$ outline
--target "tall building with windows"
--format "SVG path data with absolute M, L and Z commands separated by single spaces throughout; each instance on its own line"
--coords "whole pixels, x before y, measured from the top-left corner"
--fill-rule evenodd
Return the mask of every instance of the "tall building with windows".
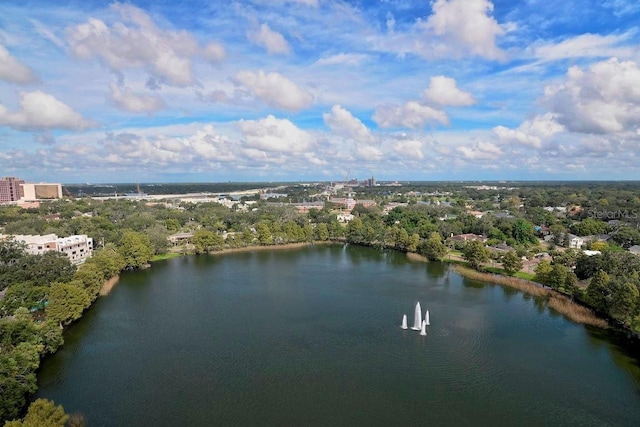
M 25 181 L 15 177 L 5 177 L 0 179 L 0 203 L 7 202 L 18 201 L 24 196 L 24 192 L 22 186 L 25 182 Z

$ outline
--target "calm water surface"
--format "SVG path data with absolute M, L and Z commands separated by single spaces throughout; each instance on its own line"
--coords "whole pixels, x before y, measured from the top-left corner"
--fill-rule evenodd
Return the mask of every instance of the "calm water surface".
M 404 254 L 350 246 L 318 246 L 298 250 L 264 251 L 173 259 L 154 264 L 150 270 L 125 274 L 109 296 L 101 298 L 80 322 L 66 331 L 64 348 L 43 362 L 39 375 L 39 396 L 53 399 L 69 412 L 82 412 L 91 426 L 326 425 L 514 425 L 640 426 L 640 365 L 637 352 L 611 335 L 577 325 L 548 310 L 539 302 L 516 291 L 464 279 L 441 264 L 411 263 Z M 398 328 L 404 313 L 412 324 L 415 302 L 430 310 L 431 323 L 426 337 Z

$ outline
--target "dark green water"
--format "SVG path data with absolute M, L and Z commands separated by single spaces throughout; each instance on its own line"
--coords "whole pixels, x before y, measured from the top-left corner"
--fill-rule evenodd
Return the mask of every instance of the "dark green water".
M 69 412 L 83 412 L 90 426 L 329 425 L 511 425 L 640 426 L 640 363 L 631 350 L 607 334 L 572 323 L 549 311 L 533 299 L 515 291 L 463 279 L 443 265 L 409 262 L 404 254 L 350 246 L 321 246 L 289 251 L 236 253 L 222 256 L 177 258 L 154 264 L 151 270 L 125 274 L 109 296 L 101 298 L 80 322 L 66 332 L 64 348 L 44 362 L 39 373 L 39 396 L 53 399 Z M 399 327 L 404 312 L 412 322 L 415 302 L 430 310 L 431 324 L 426 337 Z

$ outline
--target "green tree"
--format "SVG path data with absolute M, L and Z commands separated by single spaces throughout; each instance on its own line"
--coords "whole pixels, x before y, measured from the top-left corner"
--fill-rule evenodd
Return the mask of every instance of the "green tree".
M 640 293 L 637 286 L 632 283 L 628 278 L 620 278 L 612 282 L 613 285 L 611 302 L 609 312 L 613 317 L 628 322 L 637 314 L 640 301 Z
M 271 229 L 268 223 L 263 221 L 256 224 L 256 231 L 258 242 L 262 245 L 270 245 L 274 243 L 274 240 Z
M 548 275 L 546 284 L 557 290 L 564 286 L 568 272 L 567 268 L 563 265 L 554 263 L 552 266 L 551 271 Z
M 202 228 L 194 232 L 190 242 L 194 245 L 196 254 L 201 254 L 222 249 L 224 242 L 223 237 L 219 234 L 210 230 Z
M 141 232 L 137 232 L 132 230 L 125 230 L 122 234 L 120 245 L 118 246 L 118 250 L 124 259 L 126 266 L 133 269 L 139 269 L 145 267 L 154 255 L 154 249 L 147 235 Z
M 23 420 L 19 421 L 17 420 L 6 422 L 4 427 L 64 427 L 69 418 L 61 405 L 56 406 L 54 402 L 46 399 L 37 399 L 31 403 Z
M 611 302 L 610 279 L 608 274 L 601 270 L 593 276 L 587 288 L 586 297 L 587 297 L 587 301 L 591 306 L 604 313 L 608 313 Z
M 119 274 L 127 266 L 127 262 L 116 246 L 111 243 L 100 249 L 93 252 L 92 258 L 85 262 L 85 264 L 91 263 L 97 266 L 103 275 L 103 279 L 107 280 Z
M 627 248 L 631 246 L 640 244 L 640 230 L 632 227 L 624 226 L 626 227 L 620 227 L 617 232 L 613 233 L 611 239 L 617 243 L 624 248 Z
M 365 231 L 363 222 L 361 218 L 357 217 L 349 222 L 346 228 L 346 232 L 347 240 L 352 243 L 360 243 L 364 242 L 364 237 Z
M 594 218 L 586 218 L 581 221 L 577 223 L 571 225 L 570 229 L 572 233 L 581 236 L 586 236 L 606 233 L 608 228 L 606 223 L 604 221 Z
M 534 226 L 530 222 L 525 219 L 519 218 L 514 222 L 512 234 L 514 239 L 519 243 L 524 244 L 537 243 L 537 238 L 535 234 L 535 230 Z
M 323 241 L 327 241 L 329 238 L 329 233 L 328 228 L 326 223 L 320 223 L 316 225 L 314 232 L 316 240 Z
M 551 263 L 547 260 L 542 260 L 537 265 L 534 270 L 535 274 L 534 281 L 544 284 L 549 284 L 551 274 L 553 269 Z
M 37 334 L 39 338 L 39 342 L 43 345 L 42 352 L 43 354 L 50 353 L 54 353 L 64 342 L 62 331 L 63 331 L 56 322 L 48 321 L 36 323 Z
M 93 302 L 96 299 L 102 286 L 104 283 L 104 274 L 95 262 L 90 263 L 86 263 L 80 266 L 74 277 L 74 279 L 82 283 L 88 295 Z
M 312 225 L 308 223 L 306 223 L 302 228 L 302 237 L 305 242 L 312 242 L 314 238 L 314 229 Z
M 84 289 L 82 283 L 76 281 L 68 283 L 54 283 L 49 290 L 48 295 L 48 305 L 46 309 L 46 313 L 47 319 L 54 321 L 62 325 L 68 324 L 80 318 L 84 310 L 89 306 L 92 301 Z
M 505 254 L 502 258 L 501 262 L 503 268 L 507 274 L 512 276 L 516 273 L 522 269 L 523 263 L 521 257 L 518 256 L 514 250 L 511 250 Z
M 406 249 L 409 252 L 416 252 L 420 243 L 421 239 L 419 234 L 417 233 L 412 233 L 408 238 Z
M 477 240 L 467 241 L 462 250 L 464 259 L 468 262 L 471 267 L 477 270 L 481 269 L 482 263 L 489 261 L 489 253 L 487 249 L 481 241 Z
M 169 242 L 168 238 L 170 233 L 165 227 L 160 224 L 155 224 L 144 231 L 147 235 L 154 249 L 154 254 L 162 254 L 167 252 L 169 248 Z
M 0 302 L 0 314 L 6 316 L 12 314 L 17 308 L 22 307 L 29 308 L 36 307 L 43 303 L 49 286 L 34 286 L 28 283 L 17 283 L 8 288 L 4 297 Z
M 173 218 L 169 218 L 167 219 L 166 219 L 164 224 L 166 229 L 170 232 L 174 233 L 179 231 L 181 227 L 180 223 L 177 219 Z
M 420 244 L 419 253 L 426 257 L 428 259 L 434 261 L 442 259 L 446 255 L 447 251 L 447 247 L 443 242 L 440 234 L 436 232 L 432 232 L 427 239 Z
M 0 399 L 0 422 L 17 418 L 21 410 L 26 404 L 28 396 L 36 391 L 37 387 L 36 376 L 36 371 L 39 366 L 41 345 L 30 342 L 21 342 L 9 351 L 3 349 L 0 353 Z

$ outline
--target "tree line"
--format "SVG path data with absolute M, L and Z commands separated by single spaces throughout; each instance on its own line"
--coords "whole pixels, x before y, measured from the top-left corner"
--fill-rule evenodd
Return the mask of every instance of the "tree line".
M 54 233 L 60 236 L 86 234 L 93 238 L 96 246 L 93 257 L 78 268 L 60 254 L 27 255 L 20 245 L 7 240 L 0 243 L 0 291 L 5 292 L 0 304 L 0 420 L 10 420 L 22 415 L 36 386 L 35 375 L 41 357 L 56 350 L 62 343 L 62 328 L 79 318 L 97 297 L 103 283 L 123 270 L 144 268 L 154 256 L 172 251 L 201 254 L 239 247 L 333 240 L 418 253 L 437 261 L 456 249 L 473 268 L 482 269 L 492 258 L 500 263 L 506 274 L 514 275 L 522 268 L 522 256 L 530 256 L 544 249 L 539 245 L 540 227 L 546 227 L 559 236 L 570 232 L 581 235 L 611 232 L 612 228 L 601 218 L 560 216 L 541 207 L 559 202 L 554 191 L 535 187 L 524 190 L 485 192 L 457 187 L 459 192 L 448 196 L 401 196 L 408 204 L 391 209 L 385 216 L 380 207 L 401 197 L 389 192 L 366 189 L 368 195 L 375 198 L 379 205 L 368 208 L 358 204 L 353 210 L 354 219 L 347 224 L 340 223 L 330 205 L 299 214 L 291 205 L 260 201 L 246 209 L 240 207 L 228 208 L 216 203 L 153 203 L 126 199 L 98 201 L 93 199 L 62 200 L 43 203 L 38 209 L 23 209 L 13 206 L 0 207 L 0 224 L 5 235 Z M 578 299 L 630 327 L 638 331 L 640 261 L 623 249 L 636 240 L 633 227 L 627 223 L 620 239 L 588 244 L 603 251 L 601 256 L 583 257 L 576 251 L 554 249 L 553 245 L 563 246 L 563 241 L 552 242 L 552 261 L 542 261 L 536 270 L 536 280 Z M 636 197 L 624 188 L 611 195 L 598 189 L 598 207 L 607 204 L 606 196 L 613 200 L 626 200 L 627 207 L 640 206 Z M 476 240 L 465 243 L 451 241 L 451 235 L 473 233 L 486 236 L 486 245 Z M 177 232 L 192 233 L 189 243 L 172 246 L 167 237 Z M 486 246 L 507 243 L 512 248 L 497 257 Z M 480 218 L 468 213 L 469 209 L 489 208 L 493 210 Z M 584 202 L 584 196 L 570 196 L 577 202 Z M 510 215 L 498 215 L 490 212 L 506 212 Z

